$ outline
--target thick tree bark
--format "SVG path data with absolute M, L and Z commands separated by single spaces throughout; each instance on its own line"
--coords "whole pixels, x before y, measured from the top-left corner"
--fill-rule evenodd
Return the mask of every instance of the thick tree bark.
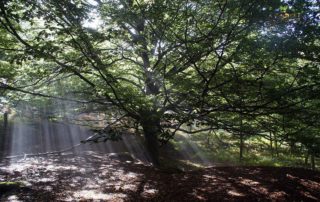
M 142 122 L 142 124 L 145 140 L 146 148 L 148 152 L 150 159 L 150 160 L 154 166 L 158 166 L 160 165 L 159 156 L 159 147 L 158 136 L 160 133 L 160 124 L 159 120 L 154 120 L 150 119 Z

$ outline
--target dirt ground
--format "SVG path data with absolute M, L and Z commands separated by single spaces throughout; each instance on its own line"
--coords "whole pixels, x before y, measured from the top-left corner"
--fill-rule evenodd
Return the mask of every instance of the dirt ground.
M 132 159 L 129 155 L 109 154 L 104 154 L 93 152 L 87 152 L 77 156 L 70 154 L 43 157 L 27 158 L 14 161 L 2 162 L 0 169 L 0 182 L 19 182 L 19 186 L 8 188 L 0 187 L 0 201 L 120 201 L 234 201 L 320 201 L 320 173 L 309 170 L 294 168 L 260 167 L 212 167 L 190 171 L 184 171 L 171 169 L 159 170 Z

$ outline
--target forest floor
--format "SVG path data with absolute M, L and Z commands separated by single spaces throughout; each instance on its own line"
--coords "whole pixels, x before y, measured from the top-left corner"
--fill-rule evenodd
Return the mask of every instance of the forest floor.
M 260 201 L 320 201 L 320 173 L 304 169 L 281 167 L 210 167 L 201 169 L 185 171 L 178 169 L 171 169 L 159 170 L 134 160 L 127 154 L 104 154 L 93 152 L 86 152 L 80 155 L 74 155 L 70 154 L 41 157 L 27 158 L 9 162 L 2 162 L 0 169 L 0 201 L 7 201 Z

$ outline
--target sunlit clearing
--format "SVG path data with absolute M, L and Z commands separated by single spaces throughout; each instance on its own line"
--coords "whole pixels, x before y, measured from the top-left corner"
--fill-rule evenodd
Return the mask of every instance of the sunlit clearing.
M 154 184 L 142 183 L 143 174 L 133 168 L 138 166 L 147 167 L 149 158 L 145 151 L 143 138 L 130 133 L 126 133 L 121 136 L 123 140 L 97 143 L 81 143 L 96 133 L 89 127 L 72 124 L 76 119 L 82 117 L 72 113 L 71 109 L 77 107 L 67 103 L 57 101 L 53 112 L 48 106 L 41 108 L 41 113 L 27 106 L 18 106 L 15 114 L 10 117 L 10 125 L 7 133 L 5 137 L 5 152 L 4 157 L 1 162 L 0 175 L 1 181 L 6 179 L 1 177 L 1 173 L 6 173 L 11 176 L 10 180 L 20 182 L 29 189 L 34 188 L 53 194 L 59 192 L 61 184 L 63 184 L 63 195 L 59 196 L 62 201 L 87 200 L 120 201 L 126 200 L 127 195 L 124 193 L 133 193 L 141 190 L 141 197 L 147 198 L 151 198 L 159 192 Z M 97 128 L 107 125 L 103 122 L 106 118 L 105 115 L 97 115 L 92 114 L 85 116 L 88 118 L 87 122 L 92 121 Z M 12 195 L 1 199 L 9 201 L 19 201 L 19 198 Z M 53 119 L 49 117 L 53 113 L 59 118 Z
M 128 151 L 132 156 L 135 159 L 145 163 L 148 163 L 149 158 L 148 154 L 147 154 L 141 138 L 139 138 L 133 135 L 124 135 L 123 138 L 123 142 L 125 146 Z
M 177 135 L 176 139 L 179 143 L 181 148 L 177 151 L 183 156 L 184 159 L 189 161 L 192 163 L 197 163 L 206 166 L 210 166 L 211 164 L 210 160 L 206 158 L 203 152 L 195 142 L 191 139 L 190 135 L 183 133 Z
M 90 151 L 92 152 L 85 152 L 80 156 L 75 157 L 72 155 L 58 155 L 47 157 L 41 157 L 27 158 L 23 161 L 17 162 L 8 166 L 3 166 L 0 171 L 4 171 L 13 176 L 16 181 L 21 181 L 26 187 L 39 187 L 41 189 L 50 191 L 55 190 L 62 184 L 64 185 L 63 196 L 61 200 L 65 201 L 84 200 L 101 200 L 122 201 L 126 196 L 122 191 L 135 192 L 138 190 L 141 183 L 141 177 L 145 175 L 134 170 L 130 171 L 126 170 L 126 162 L 113 159 L 116 156 L 112 153 L 104 154 Z M 142 193 L 149 197 L 152 195 L 157 193 L 157 191 L 153 185 L 145 184 L 143 187 Z

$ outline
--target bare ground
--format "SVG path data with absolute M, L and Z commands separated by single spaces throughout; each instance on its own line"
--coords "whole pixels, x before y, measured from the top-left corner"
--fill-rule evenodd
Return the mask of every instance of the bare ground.
M 128 201 L 227 201 L 320 201 L 320 173 L 308 170 L 295 168 L 261 167 L 213 167 L 190 171 L 182 171 L 173 169 L 159 170 L 134 160 L 128 154 L 104 154 L 92 152 L 87 152 L 77 156 L 69 154 L 63 155 L 53 155 L 45 157 L 28 158 L 13 162 L 2 162 L 0 169 L 0 182 L 21 182 L 18 187 L 7 189 L 0 187 L 0 201 Z

